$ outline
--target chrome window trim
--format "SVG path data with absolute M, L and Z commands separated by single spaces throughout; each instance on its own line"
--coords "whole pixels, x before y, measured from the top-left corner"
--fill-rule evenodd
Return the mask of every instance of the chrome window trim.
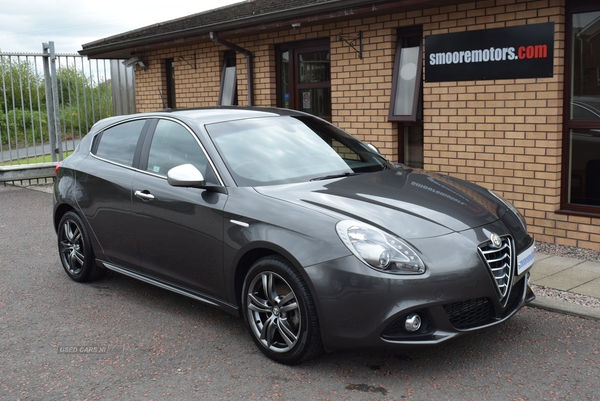
M 147 116 L 143 117 L 140 117 L 123 120 L 110 125 L 106 127 L 94 134 L 94 137 L 89 146 L 88 154 L 97 159 L 118 166 L 157 177 L 166 180 L 167 177 L 131 166 L 127 166 L 117 162 L 98 156 L 92 152 L 92 149 L 97 137 L 107 130 L 113 127 L 121 124 L 138 120 L 167 120 L 181 125 L 190 133 L 195 140 L 206 157 L 209 164 L 213 170 L 220 186 L 225 187 L 224 182 L 214 163 L 196 134 L 188 125 L 177 119 L 165 116 Z

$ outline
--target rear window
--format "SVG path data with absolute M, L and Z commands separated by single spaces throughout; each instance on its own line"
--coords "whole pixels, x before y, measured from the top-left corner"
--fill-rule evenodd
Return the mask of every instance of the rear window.
M 136 120 L 120 124 L 109 128 L 102 132 L 98 138 L 98 142 L 94 154 L 101 158 L 127 166 L 132 166 L 137 145 L 140 135 L 145 124 L 146 120 Z

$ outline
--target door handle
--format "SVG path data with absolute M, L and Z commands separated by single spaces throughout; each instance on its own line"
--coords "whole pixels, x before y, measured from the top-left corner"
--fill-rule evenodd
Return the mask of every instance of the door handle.
M 154 196 L 147 191 L 144 191 L 136 190 L 134 193 L 135 196 L 145 201 L 153 200 L 154 198 Z

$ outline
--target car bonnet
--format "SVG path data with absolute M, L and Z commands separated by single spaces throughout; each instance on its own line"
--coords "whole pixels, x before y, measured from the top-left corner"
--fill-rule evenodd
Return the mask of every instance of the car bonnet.
M 364 221 L 386 229 L 405 239 L 434 237 L 482 226 L 493 222 L 506 212 L 506 208 L 499 202 L 484 188 L 445 176 L 430 174 L 422 170 L 399 168 L 380 172 L 297 184 L 270 186 L 254 188 L 261 194 L 314 209 L 323 213 L 333 215 L 339 219 L 354 219 Z

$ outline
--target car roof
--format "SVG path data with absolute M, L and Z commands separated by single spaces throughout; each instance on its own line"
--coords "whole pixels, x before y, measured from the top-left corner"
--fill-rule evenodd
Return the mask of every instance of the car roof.
M 174 115 L 196 119 L 207 124 L 232 120 L 249 118 L 272 117 L 284 115 L 301 115 L 301 113 L 291 110 L 272 108 L 242 107 L 227 106 L 222 107 L 212 107 L 180 110 L 176 110 L 165 113 L 168 115 Z
M 134 118 L 152 118 L 171 117 L 187 121 L 193 121 L 203 125 L 242 119 L 271 117 L 282 116 L 306 116 L 307 114 L 299 111 L 287 109 L 262 107 L 217 106 L 215 107 L 208 107 L 185 109 L 179 109 L 141 113 L 111 117 L 101 120 L 96 124 L 96 128 L 99 129 L 116 122 Z

